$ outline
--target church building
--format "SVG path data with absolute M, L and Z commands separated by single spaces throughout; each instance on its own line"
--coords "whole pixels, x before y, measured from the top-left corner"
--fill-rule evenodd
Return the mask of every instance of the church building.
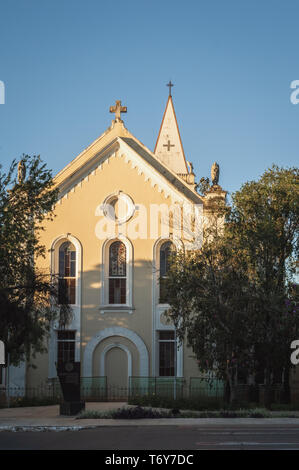
M 80 361 L 82 378 L 106 377 L 108 389 L 127 389 L 134 378 L 156 378 L 169 384 L 176 380 L 188 387 L 191 378 L 199 376 L 198 364 L 186 344 L 177 344 L 174 326 L 167 321 L 164 312 L 168 309 L 167 296 L 163 282 L 167 276 L 169 254 L 174 250 L 188 250 L 200 243 L 204 224 L 209 218 L 211 203 L 215 197 L 225 199 L 226 193 L 218 184 L 218 175 L 210 191 L 203 197 L 197 192 L 192 163 L 186 160 L 172 99 L 170 82 L 167 102 L 154 151 L 149 150 L 125 127 L 123 116 L 128 110 L 118 101 L 109 110 L 114 114 L 111 126 L 55 176 L 54 183 L 59 189 L 59 199 L 55 207 L 55 219 L 44 223 L 44 230 L 41 235 L 41 243 L 46 246 L 48 256 L 39 262 L 40 268 L 57 276 L 61 295 L 65 294 L 73 312 L 73 319 L 66 329 L 61 330 L 54 324 L 48 343 L 48 353 L 37 357 L 35 361 L 36 369 L 21 366 L 10 373 L 12 385 L 32 387 L 57 378 L 57 363 L 71 361 Z

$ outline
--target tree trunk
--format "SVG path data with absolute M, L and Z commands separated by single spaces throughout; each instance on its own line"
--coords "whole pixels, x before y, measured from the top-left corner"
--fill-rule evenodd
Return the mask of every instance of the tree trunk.
M 226 373 L 228 386 L 229 386 L 229 404 L 232 405 L 235 401 L 235 389 L 233 383 L 233 378 L 232 374 L 227 367 Z

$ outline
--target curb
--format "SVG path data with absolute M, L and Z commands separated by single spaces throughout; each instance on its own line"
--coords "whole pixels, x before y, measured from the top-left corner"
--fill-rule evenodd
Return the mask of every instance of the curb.
M 85 424 L 64 424 L 56 423 L 50 424 L 32 423 L 28 424 L 23 423 L 17 424 L 6 424 L 0 425 L 0 432 L 63 432 L 72 431 L 70 432 L 107 427 L 132 427 L 164 426 L 177 426 L 181 427 L 188 426 L 196 426 L 209 428 L 213 426 L 224 425 L 228 427 L 243 426 L 245 425 L 249 427 L 253 425 L 271 427 L 275 427 L 283 425 L 290 425 L 299 426 L 299 418 L 183 418 L 175 419 L 164 418 L 160 419 L 140 419 L 136 420 L 126 419 L 117 420 L 113 419 L 98 419 L 90 420 Z
M 46 426 L 38 425 L 6 425 L 4 426 L 0 426 L 0 432 L 47 432 L 52 431 L 56 432 L 71 431 L 79 431 L 87 429 L 92 429 L 97 427 L 96 425 L 80 426 L 50 426 L 44 425 Z

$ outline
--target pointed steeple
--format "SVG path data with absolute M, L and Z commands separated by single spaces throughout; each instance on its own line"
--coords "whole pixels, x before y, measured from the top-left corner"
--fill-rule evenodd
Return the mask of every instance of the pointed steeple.
M 173 171 L 178 174 L 184 174 L 188 173 L 188 170 L 183 148 L 180 135 L 176 117 L 171 92 L 171 87 L 174 85 L 170 82 L 167 86 L 169 87 L 169 95 L 159 133 L 154 152 L 158 159 L 160 160 Z

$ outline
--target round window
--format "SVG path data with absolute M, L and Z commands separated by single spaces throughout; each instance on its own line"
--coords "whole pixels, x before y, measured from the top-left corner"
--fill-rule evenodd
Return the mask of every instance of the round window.
M 106 198 L 103 204 L 103 212 L 106 217 L 120 224 L 128 221 L 133 215 L 135 211 L 135 206 L 131 198 L 127 195 L 121 192 L 117 194 L 111 195 Z

